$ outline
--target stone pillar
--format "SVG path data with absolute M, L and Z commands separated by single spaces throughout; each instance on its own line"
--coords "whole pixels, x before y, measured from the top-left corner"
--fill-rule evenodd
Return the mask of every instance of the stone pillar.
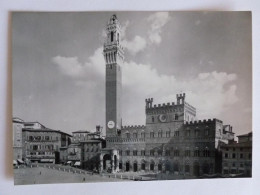
M 111 161 L 111 167 L 112 171 L 110 172 L 114 173 L 115 172 L 114 167 L 114 162 L 115 164 L 114 160 L 114 156 L 112 154 Z
M 141 163 L 138 163 L 137 161 L 137 170 L 138 172 L 141 171 Z
M 122 160 L 122 169 L 125 173 L 126 169 L 126 162 L 123 162 Z
M 215 172 L 215 164 L 213 163 L 211 163 L 209 164 L 210 168 L 210 174 L 214 174 Z
M 179 164 L 179 173 L 184 173 L 185 169 L 184 171 L 185 168 L 183 164 Z
M 202 165 L 200 163 L 199 166 L 199 174 L 200 176 L 203 175 L 203 165 L 202 167 L 203 163 Z
M 154 163 L 154 171 L 158 171 L 158 163 Z
M 117 161 L 116 168 L 116 172 L 119 172 L 119 156 L 117 156 Z
M 165 163 L 162 163 L 162 172 L 164 173 L 166 171 L 166 167 Z
M 194 163 L 190 163 L 190 175 L 194 176 Z
M 104 155 L 100 154 L 100 160 L 99 158 L 100 162 L 100 167 L 98 168 L 100 168 L 99 172 L 101 173 L 103 170 L 103 156 Z

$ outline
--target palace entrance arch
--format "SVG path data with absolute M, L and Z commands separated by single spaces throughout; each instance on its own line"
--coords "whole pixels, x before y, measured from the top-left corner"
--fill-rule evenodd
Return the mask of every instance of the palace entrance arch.
M 102 172 L 110 172 L 114 173 L 119 171 L 119 151 L 116 149 L 104 149 L 102 150 L 101 151 L 100 158 L 100 162 L 99 171 Z
M 112 165 L 111 162 L 111 156 L 109 154 L 105 154 L 103 158 L 103 170 L 107 170 L 112 168 L 111 165 Z
M 138 171 L 138 165 L 136 160 L 133 165 L 133 171 L 136 172 Z
M 200 177 L 200 166 L 198 162 L 195 162 L 193 165 L 193 175 L 198 177 L 199 175 Z
M 126 167 L 125 171 L 127 172 L 130 171 L 130 162 L 128 160 L 126 163 Z

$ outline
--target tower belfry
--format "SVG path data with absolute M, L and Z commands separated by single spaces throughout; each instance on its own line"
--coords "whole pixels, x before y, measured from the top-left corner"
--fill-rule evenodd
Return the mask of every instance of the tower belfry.
M 104 44 L 103 53 L 105 59 L 106 65 L 106 137 L 114 137 L 120 134 L 121 126 L 122 126 L 121 107 L 122 82 L 122 76 L 121 67 L 124 59 L 124 55 L 123 48 L 121 45 L 121 27 L 116 15 L 114 13 L 109 20 L 106 29 L 106 39 Z

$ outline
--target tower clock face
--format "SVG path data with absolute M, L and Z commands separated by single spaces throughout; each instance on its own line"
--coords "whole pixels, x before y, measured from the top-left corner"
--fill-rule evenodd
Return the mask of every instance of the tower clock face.
M 115 127 L 115 122 L 113 121 L 109 121 L 107 125 L 109 129 L 111 129 Z
M 167 119 L 165 114 L 161 114 L 160 116 L 159 114 L 159 118 L 160 122 L 166 122 L 166 118 Z

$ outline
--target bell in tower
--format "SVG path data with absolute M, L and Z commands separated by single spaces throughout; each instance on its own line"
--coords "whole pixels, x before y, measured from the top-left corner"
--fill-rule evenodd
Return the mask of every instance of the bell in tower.
M 116 15 L 114 13 L 109 20 L 106 27 L 106 39 L 104 45 L 103 53 L 106 64 L 106 137 L 111 137 L 120 136 L 120 132 L 122 124 L 121 110 L 122 76 L 121 68 L 123 63 L 124 55 L 123 49 L 120 42 L 121 34 L 121 27 Z

